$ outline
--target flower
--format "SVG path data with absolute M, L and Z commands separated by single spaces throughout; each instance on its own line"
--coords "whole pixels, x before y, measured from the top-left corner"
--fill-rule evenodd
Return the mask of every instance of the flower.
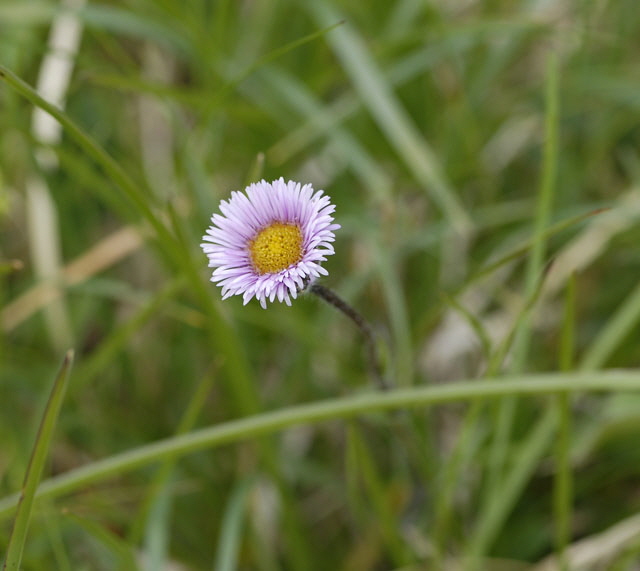
M 341 227 L 333 222 L 334 206 L 322 190 L 314 191 L 311 184 L 301 184 L 281 178 L 270 183 L 263 180 L 248 186 L 244 192 L 232 191 L 230 199 L 221 201 L 219 208 L 222 214 L 214 214 L 201 247 L 209 259 L 209 267 L 215 268 L 211 280 L 222 288 L 222 299 L 241 294 L 245 305 L 255 296 L 266 309 L 267 298 L 271 303 L 276 299 L 291 306 L 290 297 L 294 298 L 319 276 L 328 272 L 319 264 L 326 260 L 325 256 L 333 254 L 334 230 Z

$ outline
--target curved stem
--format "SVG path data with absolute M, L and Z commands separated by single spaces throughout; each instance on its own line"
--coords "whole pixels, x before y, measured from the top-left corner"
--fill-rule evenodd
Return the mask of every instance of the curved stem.
M 80 467 L 42 482 L 35 495 L 36 499 L 58 497 L 99 481 L 169 458 L 174 458 L 182 455 L 276 432 L 292 426 L 345 418 L 387 410 L 414 408 L 458 401 L 473 401 L 484 398 L 494 398 L 510 395 L 546 395 L 570 392 L 608 391 L 640 391 L 640 371 L 623 371 L 617 370 L 591 373 L 528 375 L 521 375 L 489 381 L 469 380 L 440 385 L 432 385 L 355 395 L 295 406 L 254 415 L 207 427 L 147 444 Z M 15 511 L 20 493 L 0 499 L 0 521 Z
M 389 389 L 389 385 L 383 375 L 383 371 L 378 352 L 375 332 L 369 323 L 351 306 L 334 292 L 328 288 L 319 284 L 314 284 L 310 286 L 310 291 L 339 310 L 353 321 L 360 330 L 364 336 L 370 371 L 375 383 L 381 390 L 385 390 Z

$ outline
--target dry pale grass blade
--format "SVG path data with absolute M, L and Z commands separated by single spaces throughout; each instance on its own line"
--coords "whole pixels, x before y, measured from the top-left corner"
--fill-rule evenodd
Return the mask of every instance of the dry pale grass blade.
M 140 231 L 130 226 L 122 228 L 106 237 L 64 267 L 59 274 L 59 279 L 55 281 L 42 281 L 26 292 L 5 306 L 0 313 L 0 323 L 3 331 L 7 332 L 12 330 L 38 310 L 50 304 L 60 297 L 63 288 L 79 284 L 96 274 L 104 270 L 137 250 L 142 244 L 144 240 Z
M 607 253 L 610 243 L 615 237 L 637 225 L 640 215 L 640 189 L 632 188 L 620 196 L 610 209 L 597 212 L 597 216 L 590 216 L 588 222 L 553 258 L 553 262 L 545 278 L 538 303 L 540 310 L 537 324 L 547 328 L 556 326 L 559 315 L 552 303 L 555 298 L 564 288 L 571 275 L 595 264 Z M 446 312 L 443 322 L 425 344 L 420 361 L 423 370 L 428 377 L 443 380 L 472 374 L 472 370 L 460 370 L 478 351 L 480 343 L 470 323 L 453 308 Z M 500 283 L 506 283 L 510 271 L 514 269 L 513 265 L 505 265 L 490 276 L 468 288 L 460 299 L 460 303 L 480 318 L 487 334 L 494 344 L 500 343 L 510 329 L 510 325 L 522 308 L 522 300 L 517 299 L 505 309 L 487 310 Z
M 603 532 L 580 540 L 571 545 L 566 552 L 567 568 L 573 571 L 603 571 L 610 568 L 611 563 L 620 555 L 640 541 L 640 514 L 636 514 L 614 525 Z M 545 559 L 533 568 L 532 571 L 560 571 L 563 567 L 554 555 Z
M 48 42 L 48 51 L 42 62 L 37 81 L 37 92 L 46 100 L 59 107 L 63 108 L 82 33 L 82 23 L 73 11 L 82 7 L 86 0 L 63 0 L 62 9 L 52 22 Z M 45 179 L 35 172 L 27 180 L 26 186 L 27 206 L 27 217 L 30 252 L 36 277 L 43 280 L 51 279 L 59 274 L 62 261 L 57 209 Z M 34 139 L 44 146 L 36 150 L 35 159 L 40 169 L 45 172 L 57 168 L 57 157 L 50 147 L 58 143 L 61 137 L 61 126 L 54 118 L 39 108 L 35 108 L 32 117 L 32 131 Z M 59 292 L 46 309 L 45 317 L 51 341 L 59 350 L 72 344 L 72 330 L 63 295 Z
M 43 60 L 40 69 L 37 84 L 37 92 L 45 99 L 60 108 L 64 107 L 66 96 L 82 34 L 82 23 L 74 12 L 82 8 L 86 0 L 62 0 L 61 5 L 62 9 L 53 21 L 51 26 L 48 43 L 48 51 Z M 62 129 L 59 123 L 52 117 L 40 108 L 36 108 L 33 113 L 32 122 L 32 130 L 37 141 L 49 145 L 58 143 L 61 139 Z
M 35 275 L 38 280 L 52 280 L 60 271 L 62 260 L 59 226 L 57 208 L 44 178 L 35 174 L 28 178 L 26 185 L 26 214 L 29 242 L 30 256 Z M 66 305 L 60 291 L 46 308 L 45 317 L 50 340 L 58 350 L 65 346 L 72 345 L 72 337 L 71 326 Z
M 144 167 L 146 177 L 157 196 L 167 200 L 170 189 L 175 187 L 174 157 L 175 153 L 175 139 L 171 123 L 170 109 L 162 99 L 143 93 L 138 96 L 138 108 L 141 157 Z M 143 65 L 143 74 L 148 81 L 170 86 L 174 82 L 175 70 L 175 61 L 154 44 L 146 43 L 142 51 Z

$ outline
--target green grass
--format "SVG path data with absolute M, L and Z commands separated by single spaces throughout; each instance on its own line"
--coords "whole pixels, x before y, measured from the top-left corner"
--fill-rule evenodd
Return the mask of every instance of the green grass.
M 48 29 L 62 14 L 57 2 L 5 0 L 0 9 L 0 559 L 9 568 L 158 570 L 171 563 L 182 569 L 353 569 L 534 570 L 550 556 L 566 571 L 586 553 L 606 569 L 633 569 L 640 552 L 636 483 L 640 472 L 639 254 L 640 232 L 640 75 L 640 14 L 631 0 L 608 4 L 567 0 L 535 8 L 532 2 L 313 1 L 204 1 L 134 0 L 87 4 L 75 14 L 83 31 L 61 108 L 35 92 L 50 48 Z M 360 331 L 341 314 L 307 294 L 288 307 L 221 299 L 198 243 L 220 200 L 256 179 L 283 177 L 312 183 L 332 196 L 341 228 L 322 283 L 352 304 L 376 329 L 391 390 L 379 392 L 369 375 Z M 46 407 L 58 365 L 69 348 L 76 353 L 64 399 Z M 36 108 L 57 119 L 61 138 L 43 141 L 32 125 Z

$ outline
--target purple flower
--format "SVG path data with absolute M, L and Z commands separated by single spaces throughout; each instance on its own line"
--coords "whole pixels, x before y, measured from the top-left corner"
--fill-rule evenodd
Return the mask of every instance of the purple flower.
M 254 295 L 265 309 L 267 300 L 272 302 L 276 299 L 291 306 L 290 297 L 294 298 L 319 276 L 328 274 L 319 264 L 326 260 L 325 256 L 333 254 L 334 230 L 341 227 L 333 222 L 334 206 L 322 190 L 314 191 L 311 184 L 304 185 L 281 178 L 270 183 L 263 180 L 248 186 L 244 193 L 235 191 L 231 193 L 231 198 L 220 202 L 220 214 L 214 214 L 201 246 L 209 259 L 209 267 L 215 268 L 211 280 L 221 287 L 223 299 L 242 294 L 245 305 Z

